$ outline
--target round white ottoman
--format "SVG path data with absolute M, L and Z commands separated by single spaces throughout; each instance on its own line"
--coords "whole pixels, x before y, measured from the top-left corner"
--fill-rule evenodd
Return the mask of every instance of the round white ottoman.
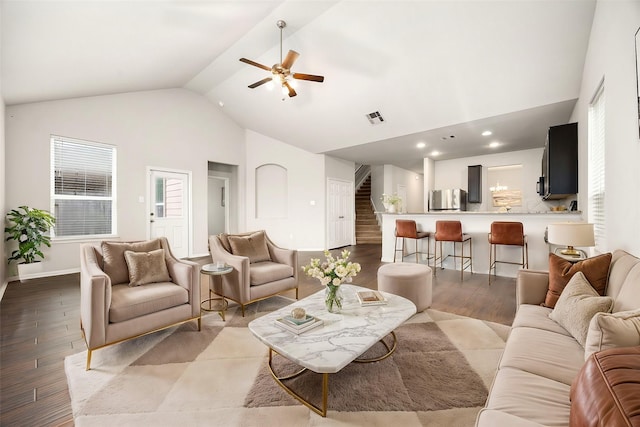
M 377 276 L 378 288 L 379 290 L 401 296 L 410 300 L 415 304 L 419 313 L 432 305 L 432 272 L 431 268 L 425 265 L 412 263 L 390 263 L 382 266 L 378 269 Z

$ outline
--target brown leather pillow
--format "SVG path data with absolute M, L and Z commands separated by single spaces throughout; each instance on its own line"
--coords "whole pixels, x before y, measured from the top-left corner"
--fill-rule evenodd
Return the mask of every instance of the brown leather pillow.
M 259 231 L 246 236 L 237 236 L 229 235 L 228 237 L 232 254 L 248 257 L 251 264 L 252 263 L 267 261 L 271 261 L 270 255 L 266 240 L 266 236 L 263 231 Z
M 562 258 L 550 252 L 549 257 L 549 287 L 543 305 L 550 308 L 554 308 L 557 301 L 566 285 L 576 272 L 581 271 L 594 289 L 602 296 L 605 294 L 609 269 L 612 257 L 611 253 L 602 254 L 579 262 L 573 263 Z

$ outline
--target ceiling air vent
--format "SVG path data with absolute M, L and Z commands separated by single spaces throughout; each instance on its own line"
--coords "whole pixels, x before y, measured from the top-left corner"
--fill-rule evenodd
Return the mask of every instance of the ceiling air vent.
M 379 111 L 376 111 L 365 115 L 367 118 L 372 125 L 375 125 L 380 124 L 384 122 L 384 118 L 381 115 Z

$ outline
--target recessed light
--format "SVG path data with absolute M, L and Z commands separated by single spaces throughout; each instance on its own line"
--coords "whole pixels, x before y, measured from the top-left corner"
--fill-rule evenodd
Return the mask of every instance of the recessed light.
M 500 146 L 501 144 L 499 142 L 493 141 L 495 142 L 491 142 L 489 145 L 490 148 L 496 148 Z
M 421 149 L 426 147 L 426 144 L 424 142 L 420 142 L 416 144 L 416 147 Z
M 220 107 L 224 107 L 224 103 L 223 101 L 219 101 L 218 104 Z
M 440 155 L 440 152 L 436 150 L 433 151 L 429 154 L 432 156 L 436 156 Z
M 482 132 L 482 136 L 488 136 L 492 135 L 492 131 L 487 130 Z

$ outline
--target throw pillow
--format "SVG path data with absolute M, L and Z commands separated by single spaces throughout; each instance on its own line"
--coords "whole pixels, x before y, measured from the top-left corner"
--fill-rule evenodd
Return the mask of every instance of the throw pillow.
M 549 257 L 549 287 L 543 305 L 550 308 L 554 307 L 564 288 L 575 273 L 581 271 L 588 281 L 601 296 L 605 294 L 609 269 L 612 257 L 612 253 L 607 253 L 574 263 L 566 260 L 550 252 Z
M 103 257 L 103 271 L 110 277 L 112 285 L 129 282 L 129 274 L 124 254 L 124 252 L 128 250 L 136 252 L 148 252 L 154 250 L 161 249 L 161 244 L 159 239 L 153 239 L 155 240 L 136 242 L 102 242 L 101 246 Z
M 550 318 L 558 323 L 566 330 L 584 347 L 590 321 L 595 314 L 599 312 L 609 312 L 613 305 L 613 299 L 610 297 L 604 297 L 600 296 L 587 280 L 582 272 L 576 272 L 565 287 L 556 304 L 554 309 L 549 315 Z
M 590 322 L 585 345 L 585 361 L 593 353 L 603 350 L 616 347 L 630 347 L 640 345 L 640 310 L 634 310 L 614 313 L 596 313 Z
M 129 275 L 129 286 L 138 286 L 152 283 L 172 281 L 166 265 L 165 258 L 164 249 L 159 249 L 148 252 L 141 252 L 125 251 L 124 255 L 128 267 Z
M 246 236 L 237 236 L 229 235 L 228 238 L 232 254 L 248 257 L 251 264 L 252 263 L 267 261 L 271 261 L 270 253 L 269 252 L 264 231 L 259 231 Z

